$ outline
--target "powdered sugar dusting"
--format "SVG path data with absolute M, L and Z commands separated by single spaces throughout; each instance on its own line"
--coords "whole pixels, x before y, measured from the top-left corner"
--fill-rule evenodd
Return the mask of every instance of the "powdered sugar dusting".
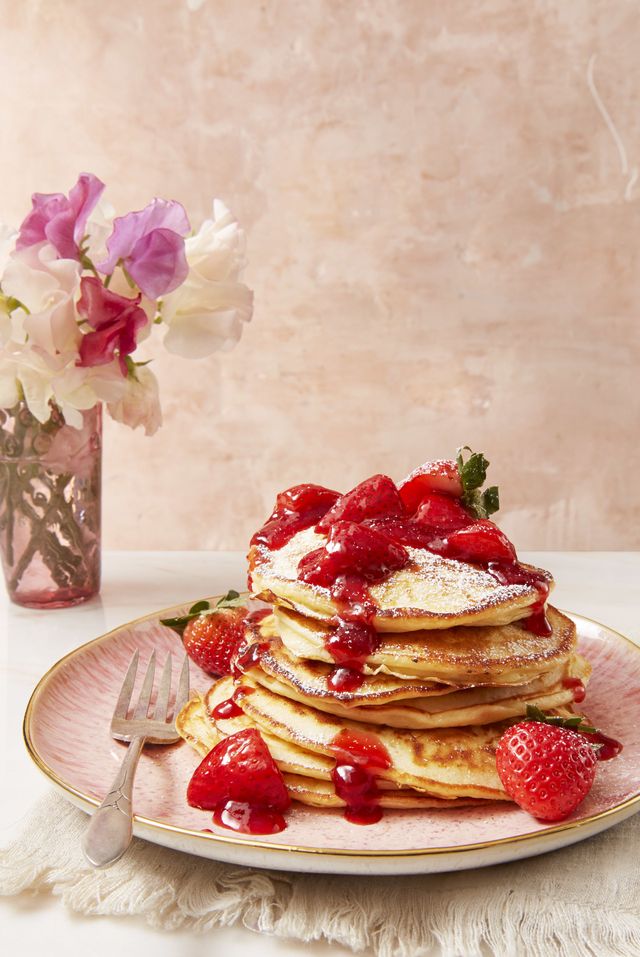
M 384 618 L 403 618 L 422 613 L 437 616 L 459 616 L 494 609 L 499 616 L 494 623 L 505 623 L 527 616 L 529 607 L 537 600 L 538 595 L 534 586 L 523 584 L 501 584 L 489 573 L 475 566 L 452 559 L 447 559 L 423 549 L 407 547 L 411 560 L 407 566 L 392 573 L 384 582 L 371 586 L 370 593 Z M 299 603 L 304 606 L 304 595 L 316 594 L 331 602 L 329 589 L 297 581 L 298 562 L 307 554 L 325 543 L 327 537 L 317 533 L 311 528 L 297 534 L 281 549 L 273 552 L 261 545 L 257 550 L 256 570 L 263 578 L 266 585 L 277 595 L 279 582 L 295 583 Z

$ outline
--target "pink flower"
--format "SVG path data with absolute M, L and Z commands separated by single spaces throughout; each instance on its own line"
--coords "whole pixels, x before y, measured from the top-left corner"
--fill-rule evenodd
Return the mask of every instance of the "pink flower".
M 81 281 L 81 296 L 77 306 L 77 311 L 95 331 L 84 335 L 80 345 L 80 358 L 77 364 L 84 367 L 89 367 L 107 364 L 117 356 L 123 376 L 127 376 L 127 366 L 125 357 L 134 351 L 137 345 L 137 333 L 148 323 L 148 317 L 139 304 L 141 299 L 140 293 L 135 299 L 126 298 L 106 289 L 98 279 L 91 277 L 84 277 Z
M 184 238 L 190 231 L 189 221 L 182 205 L 178 202 L 155 199 L 143 209 L 115 219 L 113 232 L 107 241 L 108 257 L 96 265 L 102 273 L 111 274 L 120 260 L 145 295 L 153 300 L 176 289 L 186 278 L 188 271 L 184 247 Z
M 32 210 L 22 222 L 16 244 L 16 249 L 20 250 L 47 241 L 52 244 L 60 258 L 80 260 L 79 244 L 84 234 L 88 218 L 104 189 L 104 185 L 95 175 L 83 173 L 69 193 L 68 199 L 63 193 L 41 194 L 36 192 L 32 197 Z

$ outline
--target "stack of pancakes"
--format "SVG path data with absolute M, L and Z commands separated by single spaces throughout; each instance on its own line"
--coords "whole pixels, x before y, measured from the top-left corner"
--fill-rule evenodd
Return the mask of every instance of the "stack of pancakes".
M 409 548 L 411 562 L 369 590 L 377 609 L 372 622 L 378 637 L 377 646 L 361 665 L 361 684 L 351 690 L 334 690 L 335 661 L 327 644 L 341 612 L 328 589 L 298 580 L 299 559 L 326 542 L 326 537 L 307 528 L 276 551 L 259 544 L 252 547 L 249 557 L 253 595 L 271 605 L 267 617 L 249 619 L 247 641 L 254 649 L 243 656 L 237 676 L 221 678 L 204 697 L 193 698 L 180 717 L 180 732 L 203 755 L 220 739 L 249 726 L 259 729 L 294 799 L 313 806 L 339 807 L 345 803 L 337 794 L 331 775 L 336 765 L 336 738 L 346 731 L 375 736 L 391 757 L 390 767 L 375 769 L 381 808 L 446 807 L 507 799 L 495 768 L 495 747 L 506 726 L 525 715 L 528 704 L 558 714 L 570 713 L 576 687 L 588 681 L 591 666 L 575 652 L 575 624 L 550 605 L 546 610 L 552 633 L 542 637 L 526 629 L 526 622 L 540 595 L 528 584 L 502 585 L 488 572 L 464 562 L 446 559 L 425 550 Z

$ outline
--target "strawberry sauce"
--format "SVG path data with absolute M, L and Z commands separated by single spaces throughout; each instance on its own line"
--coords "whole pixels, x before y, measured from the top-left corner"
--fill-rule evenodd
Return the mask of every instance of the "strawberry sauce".
M 317 524 L 339 498 L 339 493 L 314 484 L 302 484 L 288 489 L 277 496 L 275 508 L 264 526 L 253 535 L 250 545 L 262 545 L 274 550 L 280 549 L 297 533 Z
M 250 804 L 245 802 L 228 801 L 213 811 L 213 822 L 219 826 L 231 829 L 239 832 L 259 835 L 278 833 L 286 828 L 286 822 L 282 814 L 278 811 L 268 807 Z
M 588 739 L 590 743 L 597 746 L 597 759 L 600 761 L 612 759 L 618 755 L 623 749 L 623 744 L 619 741 L 600 732 L 581 732 L 582 736 Z
M 248 695 L 252 693 L 254 689 L 247 687 L 237 687 L 231 697 L 219 703 L 210 713 L 213 718 L 223 719 L 228 719 L 242 715 L 243 711 L 238 702 Z
M 568 677 L 562 680 L 562 686 L 569 689 L 573 689 L 573 699 L 575 703 L 581 703 L 586 698 L 586 689 L 582 679 L 575 677 Z
M 358 689 L 364 681 L 362 667 L 369 656 L 379 647 L 380 637 L 373 626 L 367 618 L 351 620 L 344 618 L 338 618 L 337 626 L 329 635 L 325 642 L 325 648 L 336 663 L 327 681 L 328 687 L 334 691 L 353 691 Z M 350 613 L 351 609 L 345 608 L 346 614 Z
M 253 642 L 233 663 L 232 668 L 232 674 L 235 679 L 239 678 L 246 672 L 259 665 L 263 654 L 269 649 L 271 643 L 264 641 Z
M 376 771 L 388 769 L 393 764 L 388 751 L 379 739 L 372 734 L 344 729 L 335 736 L 330 746 L 336 757 L 336 765 L 332 772 L 332 778 L 336 793 L 346 804 L 344 815 L 347 820 L 355 824 L 366 825 L 378 822 L 381 818 L 383 813 L 379 803 L 380 794 L 377 786 Z

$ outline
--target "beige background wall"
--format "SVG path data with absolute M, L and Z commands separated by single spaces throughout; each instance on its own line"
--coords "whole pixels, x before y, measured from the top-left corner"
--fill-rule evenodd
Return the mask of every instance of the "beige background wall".
M 198 225 L 215 194 L 225 199 L 248 229 L 250 266 L 245 277 L 257 295 L 254 320 L 234 352 L 197 363 L 162 357 L 154 365 L 161 382 L 165 425 L 151 440 L 110 422 L 106 434 L 105 545 L 126 548 L 243 548 L 280 488 L 306 480 L 346 489 L 375 470 L 399 477 L 425 458 L 446 456 L 464 442 L 487 452 L 503 496 L 502 524 L 522 547 L 638 547 L 640 523 L 640 177 L 640 5 L 618 0 L 445 0 L 0 0 L 0 74 L 3 141 L 0 216 L 15 224 L 24 216 L 32 191 L 68 190 L 79 170 L 92 170 L 106 181 L 118 209 L 139 208 L 155 195 L 181 199 Z M 588 81 L 592 56 L 593 79 L 616 129 L 608 128 Z

